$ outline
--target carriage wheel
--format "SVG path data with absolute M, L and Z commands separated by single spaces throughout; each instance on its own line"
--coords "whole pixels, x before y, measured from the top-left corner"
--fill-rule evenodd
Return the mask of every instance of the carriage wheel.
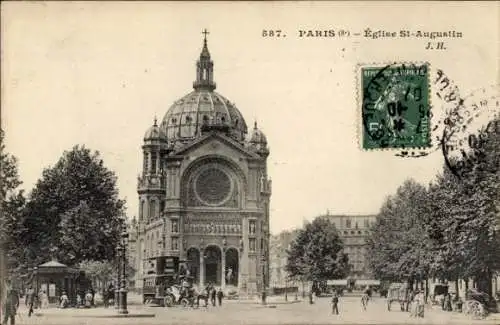
M 485 310 L 483 306 L 480 302 L 473 300 L 469 302 L 468 307 L 469 312 L 475 320 L 476 319 L 483 319 L 486 315 Z
M 165 307 L 172 307 L 174 303 L 174 297 L 172 295 L 168 295 L 164 297 L 163 303 Z
M 188 307 L 189 303 L 188 299 L 187 298 L 183 298 L 181 301 L 181 306 L 184 308 Z

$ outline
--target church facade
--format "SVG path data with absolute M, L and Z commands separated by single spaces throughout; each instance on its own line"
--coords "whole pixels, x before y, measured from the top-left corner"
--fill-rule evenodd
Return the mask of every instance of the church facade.
M 173 103 L 159 123 L 155 118 L 153 125 L 146 131 L 142 148 L 143 168 L 138 180 L 139 209 L 135 227 L 136 267 L 138 276 L 154 273 L 154 258 L 164 256 L 177 257 L 187 268 L 197 284 L 201 286 L 211 283 L 224 288 L 232 287 L 241 293 L 254 294 L 263 289 L 269 281 L 269 207 L 271 192 L 271 183 L 267 171 L 267 158 L 269 154 L 266 137 L 256 124 L 249 131 L 243 116 L 233 103 L 217 92 L 214 77 L 214 65 L 209 52 L 205 33 L 202 50 L 196 65 L 196 75 L 192 91 Z

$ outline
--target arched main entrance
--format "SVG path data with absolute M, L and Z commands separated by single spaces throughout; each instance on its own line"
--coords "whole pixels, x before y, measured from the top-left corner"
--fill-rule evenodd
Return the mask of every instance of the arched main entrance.
M 237 249 L 233 248 L 230 248 L 226 250 L 225 255 L 225 275 L 226 285 L 238 286 L 239 262 L 239 254 Z
M 217 285 L 221 285 L 221 257 L 222 255 L 220 249 L 216 246 L 211 245 L 206 248 L 204 252 L 205 276 L 205 284 L 211 283 Z
M 200 254 L 198 249 L 192 247 L 192 248 L 188 249 L 187 254 L 187 269 L 189 270 L 190 274 L 194 279 L 195 283 L 199 283 L 200 265 Z

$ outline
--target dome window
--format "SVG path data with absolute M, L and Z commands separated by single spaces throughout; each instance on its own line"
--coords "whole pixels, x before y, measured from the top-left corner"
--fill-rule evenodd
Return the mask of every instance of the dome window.
M 224 123 L 225 121 L 225 117 L 221 117 L 221 122 Z
M 186 116 L 185 120 L 187 124 L 188 123 L 191 123 L 191 119 L 192 120 L 190 116 Z
M 177 119 L 176 118 L 172 118 L 172 123 L 176 123 L 177 121 Z
M 208 123 L 209 119 L 207 115 L 204 115 L 203 117 L 203 121 L 204 123 Z

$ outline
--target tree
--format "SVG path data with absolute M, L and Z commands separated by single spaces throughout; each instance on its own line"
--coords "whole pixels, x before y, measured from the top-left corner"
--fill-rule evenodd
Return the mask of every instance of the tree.
M 441 256 L 445 256 L 452 267 L 448 266 L 447 272 L 459 277 L 476 279 L 479 289 L 491 294 L 491 279 L 494 273 L 500 269 L 500 240 L 498 232 L 499 221 L 500 183 L 500 142 L 499 119 L 494 119 L 487 127 L 479 131 L 478 135 L 471 135 L 469 139 L 475 158 L 472 162 L 464 155 L 459 177 L 445 170 L 443 176 L 439 178 L 437 192 L 441 192 L 441 203 L 437 210 L 446 217 L 440 219 L 444 238 L 440 246 Z
M 343 253 L 343 243 L 339 236 L 335 226 L 327 217 L 319 217 L 308 223 L 298 233 L 290 248 L 287 252 L 288 256 L 285 268 L 290 277 L 297 278 L 313 282 L 313 287 L 317 286 L 318 282 L 323 280 L 344 278 L 347 274 L 348 270 L 348 261 L 347 254 Z
M 430 252 L 430 243 L 426 229 L 428 196 L 425 187 L 410 179 L 397 189 L 396 194 L 387 198 L 378 215 L 370 236 L 367 240 L 367 254 L 368 264 L 376 277 L 384 280 L 399 281 L 403 280 L 411 282 L 421 281 L 427 278 L 429 271 L 429 264 L 432 259 Z
M 117 267 L 112 262 L 108 261 L 102 261 L 84 260 L 78 264 L 79 269 L 85 272 L 86 276 L 93 281 L 95 286 L 99 289 L 103 289 L 109 282 L 113 280 L 113 276 L 117 271 Z
M 5 151 L 4 138 L 4 132 L 0 128 L 0 207 L 2 216 L 0 219 L 0 267 L 3 269 L 0 278 L 5 279 L 5 271 L 13 272 L 21 268 L 20 257 L 23 253 L 24 244 L 20 235 L 22 230 L 22 225 L 23 209 L 25 205 L 25 198 L 22 190 L 17 189 L 22 183 L 19 178 L 17 166 L 17 158 L 11 155 Z
M 123 225 L 124 201 L 118 199 L 118 191 L 116 187 L 116 177 L 114 173 L 106 168 L 98 152 L 92 152 L 83 146 L 74 146 L 71 151 L 66 151 L 54 167 L 45 169 L 40 180 L 36 184 L 31 193 L 31 198 L 27 205 L 24 226 L 26 230 L 23 235 L 29 243 L 31 250 L 35 252 L 35 259 L 31 262 L 37 264 L 52 258 L 58 258 L 61 262 L 71 265 L 87 259 L 91 259 L 99 261 L 112 259 L 115 255 L 115 250 Z

